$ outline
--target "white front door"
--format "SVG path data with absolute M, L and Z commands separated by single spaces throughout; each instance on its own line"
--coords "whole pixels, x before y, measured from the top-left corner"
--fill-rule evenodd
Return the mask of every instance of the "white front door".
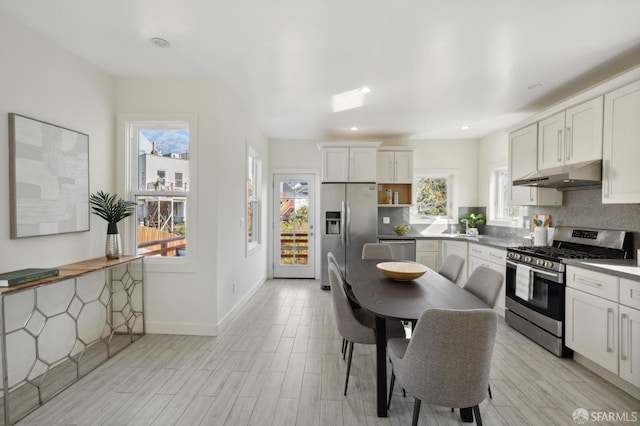
M 274 215 L 275 220 L 274 229 L 274 267 L 273 276 L 280 278 L 315 278 L 315 243 L 314 200 L 315 184 L 314 175 L 302 174 L 274 174 Z

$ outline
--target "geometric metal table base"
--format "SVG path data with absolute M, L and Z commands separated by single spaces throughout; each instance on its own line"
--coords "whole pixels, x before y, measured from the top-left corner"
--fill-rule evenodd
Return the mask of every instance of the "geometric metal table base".
M 2 363 L 3 391 L 0 397 L 1 417 L 4 425 L 14 424 L 126 347 L 144 335 L 143 290 L 144 263 L 142 257 L 136 256 L 112 262 L 113 266 L 105 266 L 102 258 L 61 267 L 61 276 L 34 286 L 22 286 L 18 289 L 1 293 L 1 315 L 0 338 Z

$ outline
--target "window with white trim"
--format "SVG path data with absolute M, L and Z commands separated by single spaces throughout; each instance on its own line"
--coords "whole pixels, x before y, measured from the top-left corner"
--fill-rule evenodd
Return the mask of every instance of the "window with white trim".
M 452 217 L 452 204 L 453 178 L 451 174 L 433 173 L 417 173 L 414 177 L 414 202 L 410 210 L 411 216 L 411 223 L 433 223 L 441 219 L 447 219 Z
M 130 141 L 128 162 L 131 170 L 129 183 L 132 197 L 136 202 L 135 225 L 131 231 L 135 245 L 136 254 L 149 257 L 162 258 L 184 259 L 188 252 L 187 226 L 188 222 L 190 166 L 190 131 L 188 122 L 172 121 L 163 122 L 152 121 L 148 122 L 128 122 L 128 132 Z
M 508 201 L 509 199 L 510 181 L 507 167 L 500 167 L 493 170 L 491 176 L 491 181 L 489 219 L 499 225 L 501 221 L 506 225 L 510 225 L 515 221 L 519 221 L 521 208 L 522 207 L 509 205 Z
M 261 184 L 261 160 L 255 151 L 249 146 L 247 158 L 247 203 L 246 207 L 247 239 L 247 253 L 257 248 L 261 243 L 261 219 L 260 215 L 261 209 L 261 195 L 262 191 Z

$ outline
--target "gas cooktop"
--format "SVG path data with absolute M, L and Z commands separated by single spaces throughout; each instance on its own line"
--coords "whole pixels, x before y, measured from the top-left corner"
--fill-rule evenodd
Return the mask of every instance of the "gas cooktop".
M 589 229 L 583 228 L 557 227 L 554 233 L 554 239 L 551 246 L 523 246 L 507 248 L 507 257 L 514 262 L 528 264 L 550 270 L 563 271 L 562 259 L 624 259 L 628 257 L 632 247 L 631 234 L 624 231 Z

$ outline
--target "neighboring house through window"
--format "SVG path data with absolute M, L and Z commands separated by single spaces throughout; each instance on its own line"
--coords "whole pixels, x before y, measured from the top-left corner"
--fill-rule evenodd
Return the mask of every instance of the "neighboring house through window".
M 186 121 L 128 121 L 127 132 L 129 144 L 128 157 L 130 180 L 129 184 L 131 196 L 136 202 L 136 223 L 131 232 L 137 254 L 160 259 L 185 259 L 192 248 L 188 237 L 189 211 L 191 204 L 189 191 L 191 140 L 190 123 Z

